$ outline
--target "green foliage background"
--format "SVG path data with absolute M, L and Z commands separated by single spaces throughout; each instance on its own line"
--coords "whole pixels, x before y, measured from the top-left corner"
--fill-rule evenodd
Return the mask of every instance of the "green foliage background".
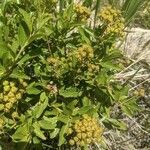
M 50 0 L 11 0 L 5 1 L 0 2 L 0 71 L 1 93 L 4 92 L 3 82 L 7 80 L 18 84 L 20 79 L 28 84 L 22 97 L 8 113 L 4 111 L 3 97 L 0 101 L 0 117 L 3 121 L 0 133 L 1 147 L 6 143 L 11 143 L 16 150 L 21 145 L 23 149 L 43 149 L 46 147 L 50 148 L 65 147 L 69 148 L 67 137 L 67 130 L 78 120 L 85 114 L 97 118 L 104 130 L 110 130 L 114 128 L 117 130 L 126 130 L 126 124 L 120 118 L 118 113 L 114 118 L 112 114 L 114 108 L 119 107 L 121 115 L 133 115 L 138 109 L 135 97 L 128 93 L 129 86 L 118 82 L 114 77 L 116 73 L 122 70 L 124 66 L 120 62 L 123 57 L 120 51 L 112 45 L 120 38 L 118 33 L 110 33 L 106 34 L 107 22 L 100 22 L 98 15 L 102 7 L 100 0 L 95 1 L 91 0 L 86 1 L 82 1 L 84 6 L 91 11 L 82 14 L 74 9 L 74 2 L 71 0 L 62 0 L 58 1 Z M 127 0 L 119 6 L 125 21 L 125 27 L 129 24 L 133 16 L 140 5 L 141 1 Z M 18 116 L 15 118 L 11 117 L 13 112 L 17 112 Z M 108 1 L 112 6 L 117 3 L 114 1 Z M 88 19 L 88 13 L 95 16 Z M 103 142 L 99 144 L 108 145 Z M 85 149 L 87 148 L 85 144 Z

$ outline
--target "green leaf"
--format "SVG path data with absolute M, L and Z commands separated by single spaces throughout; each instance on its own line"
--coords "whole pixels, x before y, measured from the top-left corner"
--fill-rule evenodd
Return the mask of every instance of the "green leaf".
M 19 12 L 22 14 L 24 21 L 27 25 L 30 32 L 32 32 L 32 25 L 33 27 L 32 20 L 30 15 L 31 14 L 22 9 L 19 9 Z
M 58 117 L 58 120 L 66 124 L 67 124 L 70 119 L 71 118 L 67 115 L 60 114 Z
M 43 140 L 46 140 L 46 138 L 40 128 L 40 125 L 36 122 L 33 124 L 34 130 L 35 135 Z
M 39 138 L 35 136 L 34 138 L 33 136 L 33 143 L 36 144 L 40 144 L 40 139 L 37 139 Z
M 27 88 L 26 91 L 29 95 L 30 94 L 36 95 L 40 93 L 41 93 L 41 91 L 35 87 L 29 87 L 31 88 Z
M 37 122 L 39 123 L 39 124 L 42 129 L 46 129 L 47 130 L 51 129 L 55 129 L 56 125 L 55 123 L 52 123 L 47 120 L 42 120 Z
M 124 3 L 123 7 L 122 5 L 122 11 L 125 18 L 125 21 L 126 25 L 130 23 L 133 17 L 134 16 L 141 5 L 141 3 L 144 1 L 140 0 L 126 0 Z
M 59 134 L 60 130 L 59 128 L 55 128 L 53 132 L 50 133 L 50 138 L 53 139 Z
M 36 105 L 33 111 L 34 116 L 37 118 L 39 118 L 47 107 L 48 105 L 48 98 L 46 98 L 42 104 L 41 102 Z
M 29 80 L 31 78 L 29 77 L 22 71 L 17 68 L 15 69 L 14 69 L 11 75 L 10 76 L 10 77 L 18 79 L 18 78 L 21 79 L 25 79 Z
M 90 106 L 91 104 L 91 102 L 89 98 L 85 97 L 82 99 L 83 106 Z
M 0 75 L 1 75 L 5 72 L 5 68 L 0 64 Z
M 1 41 L 0 44 L 0 58 L 3 59 L 4 52 L 5 54 L 6 52 L 8 56 L 7 60 L 9 57 L 14 57 L 15 55 L 13 51 L 11 49 L 5 42 Z
M 81 108 L 80 108 L 78 112 L 78 114 L 82 115 L 88 112 L 92 107 L 93 106 L 85 106 Z
M 63 125 L 59 133 L 59 141 L 58 146 L 60 146 L 65 143 L 65 136 L 64 138 L 66 131 L 67 133 L 68 128 L 68 124 L 64 125 Z
M 23 124 L 25 125 L 20 125 L 16 130 L 14 134 L 13 133 L 12 137 L 14 141 L 23 142 L 27 142 L 28 143 L 30 139 L 30 134 L 28 124 Z
M 91 43 L 88 37 L 86 36 L 85 31 L 82 27 L 79 27 L 78 29 L 79 33 L 81 36 L 82 41 L 88 43 L 86 44 L 90 44 Z
M 20 23 L 18 30 L 18 38 L 19 44 L 20 46 L 24 46 L 24 45 L 27 40 L 27 36 L 24 28 Z
M 121 68 L 117 65 L 112 63 L 113 62 L 108 61 L 106 62 L 100 62 L 101 66 L 103 67 L 111 70 L 115 70 L 120 71 Z
M 60 89 L 59 94 L 60 95 L 66 98 L 73 97 L 77 97 L 81 96 L 81 92 L 76 88 L 72 87 L 68 88 L 65 89 L 63 88 Z

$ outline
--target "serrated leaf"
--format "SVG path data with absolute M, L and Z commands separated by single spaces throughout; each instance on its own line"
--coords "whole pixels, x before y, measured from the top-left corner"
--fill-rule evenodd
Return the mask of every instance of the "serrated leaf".
M 32 32 L 32 28 L 33 24 L 32 26 L 32 20 L 30 14 L 24 10 L 23 9 L 19 9 L 19 11 L 22 15 L 24 19 L 24 21 L 27 25 L 30 32 Z

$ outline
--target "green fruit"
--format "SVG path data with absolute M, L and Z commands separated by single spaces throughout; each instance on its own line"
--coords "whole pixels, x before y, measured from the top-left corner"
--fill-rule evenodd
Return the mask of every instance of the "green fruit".
M 3 99 L 3 93 L 0 93 L 0 99 Z
M 87 133 L 82 133 L 82 139 L 85 139 L 87 135 L 85 134 Z
M 14 97 L 12 98 L 11 99 L 10 97 L 9 102 L 14 103 L 16 102 L 16 98 Z
M 9 85 L 9 82 L 8 81 L 4 81 L 3 84 L 4 86 Z
M 10 91 L 10 87 L 11 86 L 7 85 L 5 86 L 4 87 L 4 92 L 6 92 Z
M 12 114 L 12 118 L 18 118 L 19 116 L 17 112 L 13 112 Z
M 70 141 L 69 139 L 69 144 L 73 146 L 75 143 L 75 141 L 71 139 Z
M 23 87 L 27 87 L 29 85 L 25 82 L 22 83 Z
M 9 98 L 6 94 L 6 96 L 4 96 L 3 100 L 5 101 L 3 102 L 7 102 L 9 99 Z
M 22 98 L 22 94 L 20 92 L 16 94 L 16 99 L 19 100 Z
M 13 103 L 8 102 L 10 103 L 6 103 L 5 106 L 5 108 L 10 109 L 11 109 L 13 105 L 11 104 Z
M 77 142 L 79 141 L 78 137 L 74 137 L 74 141 Z
M 80 133 L 78 133 L 77 136 L 80 140 L 82 138 L 82 134 Z
M 8 94 L 9 99 L 10 98 L 11 98 L 15 97 L 14 93 L 10 92 Z
M 15 83 L 14 82 L 10 82 L 10 86 L 13 87 L 15 87 Z
M 17 87 L 12 87 L 11 90 L 12 93 L 16 93 L 18 89 Z
M 19 81 L 22 85 L 23 81 L 24 83 L 23 79 L 19 79 Z

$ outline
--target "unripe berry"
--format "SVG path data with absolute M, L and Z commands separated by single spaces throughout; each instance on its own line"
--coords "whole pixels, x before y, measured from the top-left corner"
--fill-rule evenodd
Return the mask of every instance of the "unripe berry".
M 10 92 L 8 94 L 9 99 L 10 98 L 11 98 L 15 97 L 14 93 Z
M 80 146 L 84 146 L 85 144 L 86 143 L 82 140 L 81 142 L 80 140 Z
M 10 103 L 6 103 L 5 106 L 5 108 L 10 109 L 11 109 L 13 105 L 11 104 L 13 103 L 8 102 Z
M 91 132 L 87 132 L 87 137 L 91 138 L 92 137 L 92 133 Z
M 90 117 L 86 114 L 84 114 L 83 117 L 84 119 L 88 119 L 86 118 Z
M 16 99 L 19 100 L 22 98 L 22 94 L 20 92 L 16 94 Z
M 4 81 L 3 84 L 4 86 L 9 85 L 9 82 L 8 81 Z
M 14 82 L 10 82 L 10 86 L 13 87 L 15 87 L 15 83 Z
M 0 99 L 3 99 L 3 93 L 0 93 Z
M 5 101 L 3 102 L 7 102 L 9 99 L 9 97 L 8 96 L 4 96 L 3 100 Z
M 91 138 L 87 138 L 89 139 L 86 139 L 87 144 L 90 144 L 92 142 Z
M 23 79 L 19 79 L 19 81 L 22 85 L 23 81 L 24 83 Z
M 16 93 L 18 89 L 17 87 L 12 87 L 11 90 L 12 93 Z
M 70 128 L 69 128 L 67 133 L 70 134 L 72 134 L 73 130 Z
M 11 98 L 8 100 L 12 103 L 15 103 L 16 102 L 16 98 L 14 97 L 12 98 Z
M 86 129 L 83 125 L 81 128 L 81 131 L 83 131 L 83 133 Z
M 74 141 L 76 142 L 79 141 L 78 137 L 74 137 Z
M 27 87 L 29 85 L 25 82 L 22 83 L 23 87 Z
M 8 92 L 10 90 L 10 86 L 9 85 L 5 85 L 7 86 L 4 86 L 4 92 Z
M 75 141 L 71 139 L 70 141 L 69 139 L 69 144 L 73 146 L 75 143 Z
M 14 118 L 14 119 L 19 117 L 18 113 L 17 112 L 13 112 L 12 114 L 12 118 Z
M 87 135 L 85 134 L 87 133 L 82 133 L 82 139 L 85 139 Z
M 10 113 L 10 109 L 6 108 L 4 108 L 4 112 L 8 113 L 9 111 Z
M 80 140 L 82 138 L 82 134 L 80 133 L 78 133 L 77 136 Z

